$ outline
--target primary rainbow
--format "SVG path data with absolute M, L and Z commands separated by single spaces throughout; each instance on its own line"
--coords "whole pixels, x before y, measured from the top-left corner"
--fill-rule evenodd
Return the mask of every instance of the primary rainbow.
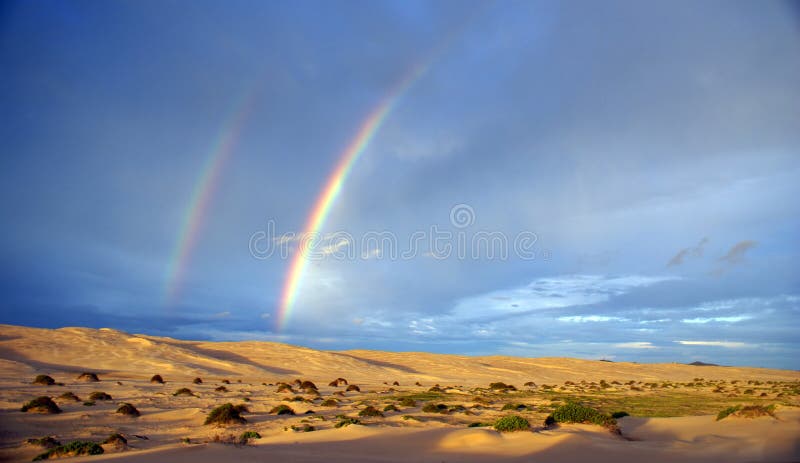
M 360 126 L 354 137 L 340 156 L 338 162 L 312 208 L 300 238 L 305 239 L 317 233 L 323 226 L 339 193 L 353 166 L 373 138 L 404 93 L 428 70 L 433 60 L 429 59 L 421 64 L 416 65 L 381 101 L 377 107 L 372 110 Z M 302 277 L 308 263 L 306 246 L 299 246 L 291 262 L 283 287 L 277 319 L 277 329 L 284 327 L 292 311 Z
M 191 198 L 183 219 L 181 229 L 167 269 L 164 292 L 164 303 L 168 306 L 174 305 L 180 293 L 187 268 L 201 228 L 208 210 L 209 205 L 224 167 L 236 148 L 243 129 L 249 117 L 255 102 L 256 91 L 245 92 L 232 106 L 233 110 L 220 131 L 208 155 L 200 176 L 194 187 Z

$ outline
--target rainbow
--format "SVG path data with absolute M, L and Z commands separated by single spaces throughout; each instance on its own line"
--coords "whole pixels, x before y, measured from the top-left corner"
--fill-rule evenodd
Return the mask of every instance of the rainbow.
M 219 133 L 208 155 L 199 177 L 194 187 L 191 198 L 183 219 L 179 235 L 168 265 L 165 279 L 164 302 L 166 306 L 173 306 L 179 297 L 186 271 L 190 262 L 191 254 L 197 243 L 199 232 L 204 222 L 214 193 L 225 166 L 234 152 L 243 130 L 255 104 L 257 91 L 253 90 L 245 93 L 232 105 L 233 109 Z
M 416 65 L 380 102 L 376 108 L 371 111 L 361 124 L 356 134 L 339 157 L 338 162 L 313 206 L 300 236 L 301 238 L 315 235 L 324 225 L 334 203 L 354 165 L 365 150 L 405 92 L 427 72 L 433 60 L 429 59 L 422 64 Z M 299 291 L 300 283 L 308 262 L 308 247 L 299 246 L 291 261 L 282 292 L 276 324 L 279 331 L 287 323 Z

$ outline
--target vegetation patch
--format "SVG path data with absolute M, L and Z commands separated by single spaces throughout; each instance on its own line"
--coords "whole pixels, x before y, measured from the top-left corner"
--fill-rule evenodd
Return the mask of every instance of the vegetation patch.
M 68 457 L 84 455 L 98 455 L 104 453 L 103 447 L 93 442 L 83 441 L 75 441 L 70 443 L 53 448 L 44 453 L 41 454 L 34 458 L 33 461 L 38 461 L 56 458 Z
M 51 436 L 47 436 L 48 437 L 26 439 L 28 440 L 24 441 L 28 444 L 45 448 L 50 449 L 61 445 L 61 443 Z
M 729 416 L 733 416 L 745 418 L 755 418 L 763 416 L 769 416 L 774 417 L 774 414 L 776 406 L 773 404 L 768 406 L 758 405 L 749 405 L 745 406 L 739 405 L 728 407 L 718 413 L 716 420 L 719 421 Z
M 361 392 L 360 387 L 354 384 L 351 384 L 347 386 L 346 391 L 349 392 L 353 391 L 356 392 Z
M 330 398 L 325 400 L 320 404 L 320 405 L 324 407 L 336 407 L 338 406 L 338 402 L 336 399 Z
M 298 432 L 311 432 L 316 430 L 314 426 L 313 426 L 309 424 L 305 423 L 301 425 L 293 425 L 290 427 L 293 431 Z
M 39 375 L 33 380 L 32 384 L 35 384 L 48 386 L 53 385 L 55 384 L 55 380 L 51 377 L 47 375 Z
M 221 386 L 216 387 L 215 390 L 217 392 L 228 392 L 228 389 L 224 386 L 221 385 Z
M 613 419 L 617 419 L 622 418 L 628 416 L 630 416 L 629 413 L 628 413 L 624 411 L 618 411 L 613 413 L 612 412 L 611 416 Z
M 271 409 L 269 413 L 271 414 L 282 415 L 294 415 L 296 414 L 294 410 L 290 407 L 284 404 L 281 404 Z
M 127 439 L 122 435 L 118 433 L 113 433 L 102 442 L 103 445 L 112 445 L 118 447 L 123 447 L 127 446 Z
M 58 396 L 58 398 L 64 400 L 68 400 L 76 402 L 80 402 L 80 398 L 73 393 L 68 391 Z
M 98 382 L 100 381 L 97 375 L 97 374 L 90 372 L 82 372 L 77 378 L 78 381 L 89 382 Z
M 401 406 L 408 407 L 416 407 L 416 401 L 414 398 L 410 397 L 404 397 L 400 399 L 399 403 Z
M 502 383 L 504 382 L 492 382 L 494 383 L 490 383 L 489 387 L 491 390 L 498 391 L 516 391 L 516 389 L 513 385 Z
M 150 382 L 153 383 L 160 384 L 164 384 L 164 381 L 161 375 L 157 374 L 151 377 Z
M 188 388 L 180 388 L 173 393 L 173 396 L 194 396 L 194 393 Z
M 386 405 L 383 410 L 385 412 L 395 411 L 399 411 L 399 410 L 395 405 L 391 404 L 387 405 Z
M 422 409 L 423 412 L 428 413 L 443 413 L 445 414 L 449 412 L 447 405 L 442 404 L 427 403 Z
M 107 393 L 99 391 L 95 391 L 90 394 L 89 399 L 89 400 L 94 401 L 100 400 L 105 401 L 112 400 L 112 399 L 111 395 L 107 394 Z
M 61 409 L 57 405 L 50 397 L 44 396 L 32 400 L 20 407 L 22 412 L 27 412 L 49 414 L 54 414 L 61 413 Z
M 595 409 L 575 403 L 568 403 L 557 408 L 551 416 L 555 422 L 564 423 L 586 423 L 609 427 L 617 425 L 615 419 L 608 415 L 602 413 Z
M 344 417 L 340 417 L 339 421 L 334 425 L 335 428 L 339 428 L 355 424 L 361 424 L 360 420 L 356 418 L 349 417 L 343 416 Z
M 510 415 L 499 418 L 494 424 L 494 429 L 500 432 L 509 432 L 524 431 L 530 428 L 529 422 L 525 419 L 517 415 Z
M 123 403 L 117 408 L 116 413 L 128 416 L 135 417 L 140 416 L 140 413 L 136 407 L 129 403 Z
M 375 408 L 375 407 L 371 405 L 359 411 L 358 415 L 362 417 L 382 417 L 384 416 L 382 412 Z
M 240 444 L 245 445 L 252 439 L 261 439 L 262 436 L 257 432 L 255 431 L 245 431 L 240 435 L 238 440 Z
M 214 424 L 218 425 L 237 424 L 245 423 L 246 421 L 240 414 L 249 410 L 243 405 L 239 405 L 235 406 L 229 402 L 213 409 L 207 417 L 204 423 L 206 425 Z
M 193 379 L 193 384 L 202 384 L 203 382 L 202 378 L 198 377 L 197 377 Z
M 518 404 L 508 403 L 503 406 L 501 410 L 503 411 L 510 410 L 514 410 L 518 411 L 527 410 L 529 409 L 527 405 L 523 404 Z

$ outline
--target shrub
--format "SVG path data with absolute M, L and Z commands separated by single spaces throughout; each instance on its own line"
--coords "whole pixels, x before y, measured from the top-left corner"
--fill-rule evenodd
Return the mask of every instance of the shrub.
M 569 403 L 559 407 L 553 412 L 552 416 L 555 422 L 568 423 L 589 423 L 609 427 L 616 425 L 616 421 L 611 417 L 600 412 L 592 408 L 573 403 Z
M 473 422 L 468 425 L 469 428 L 480 427 L 485 427 L 492 426 L 492 424 L 491 423 Z
M 362 417 L 382 417 L 384 416 L 382 412 L 376 409 L 374 406 L 371 405 L 359 411 L 358 415 Z
M 230 381 L 227 379 L 222 379 L 221 382 L 223 384 L 230 384 Z
M 317 390 L 317 386 L 312 382 L 307 380 L 305 381 L 304 381 L 300 384 L 300 388 L 305 390 L 310 389 Z
M 202 384 L 203 382 L 202 378 L 198 377 L 197 377 L 193 379 L 193 384 Z
M 492 382 L 494 383 L 490 383 L 489 388 L 493 390 L 504 391 L 510 390 L 511 391 L 515 391 L 516 389 L 513 385 L 502 383 L 504 382 Z
M 150 380 L 151 383 L 164 384 L 164 381 L 161 375 L 157 374 L 155 375 L 153 375 Z
M 173 396 L 194 396 L 194 393 L 188 388 L 180 388 L 173 393 Z
M 95 406 L 95 402 L 93 401 L 86 401 L 82 404 L 85 406 Z
M 287 392 L 295 393 L 291 385 L 284 383 L 280 383 L 276 389 L 276 393 Z
M 741 409 L 741 405 L 737 405 L 735 406 L 727 407 L 719 412 L 716 418 L 716 421 L 722 420 L 731 414 L 736 412 Z
M 84 455 L 98 455 L 104 453 L 103 447 L 93 442 L 83 441 L 75 441 L 68 444 L 61 445 L 39 455 L 32 460 L 35 461 L 39 461 L 48 459 Z
M 516 411 L 526 410 L 528 407 L 524 404 L 516 404 L 508 403 L 503 406 L 501 410 L 503 411 L 508 410 L 518 410 Z
M 428 389 L 428 392 L 443 392 L 443 390 L 437 385 L 435 385 Z
M 140 416 L 140 412 L 130 403 L 123 403 L 117 408 L 116 413 L 128 416 L 135 417 Z
M 417 381 L 416 383 L 415 381 L 415 386 L 422 386 L 422 385 L 421 383 Z
M 448 407 L 443 404 L 439 404 L 427 403 L 422 409 L 423 412 L 428 413 L 448 413 Z
M 239 438 L 239 442 L 242 444 L 247 444 L 250 439 L 261 439 L 261 435 L 258 432 L 254 431 L 246 431 L 241 434 Z
M 335 428 L 339 428 L 347 426 L 354 424 L 361 424 L 360 420 L 359 420 L 355 418 L 347 417 L 341 417 L 339 422 L 337 422 L 334 426 Z
M 407 407 L 414 407 L 417 405 L 415 400 L 413 398 L 409 397 L 405 397 L 400 400 L 399 404 L 402 406 Z
M 101 443 L 104 445 L 112 445 L 120 447 L 123 447 L 127 445 L 127 439 L 119 433 L 112 434 Z
M 241 415 L 242 412 L 246 412 L 247 408 L 242 405 L 235 406 L 230 403 L 226 403 L 213 409 L 207 417 L 204 423 L 206 425 L 214 424 L 223 425 L 234 423 L 245 423 L 246 421 Z
M 216 393 L 217 392 L 228 392 L 228 389 L 224 386 L 219 386 L 215 388 Z
M 536 384 L 534 382 L 530 381 L 524 384 L 525 387 L 536 387 Z
M 104 392 L 99 391 L 95 391 L 90 394 L 89 399 L 90 400 L 92 401 L 103 400 L 103 401 L 112 400 L 112 397 L 108 394 Z
M 327 399 L 321 403 L 321 406 L 326 407 L 334 407 L 338 406 L 338 403 L 336 399 L 330 398 L 328 399 Z
M 630 416 L 627 412 L 623 411 L 619 411 L 611 414 L 611 416 L 613 419 L 617 419 L 622 418 L 628 416 Z
M 528 430 L 530 426 L 529 422 L 525 419 L 517 415 L 510 415 L 499 418 L 495 423 L 494 428 L 500 432 L 511 432 Z
M 400 386 L 399 382 L 397 381 L 393 381 L 392 385 L 395 386 Z
M 78 376 L 77 379 L 78 381 L 89 382 L 98 382 L 100 381 L 98 377 L 95 373 L 88 372 L 84 372 Z
M 29 412 L 49 414 L 54 414 L 61 413 L 61 409 L 57 405 L 50 397 L 42 396 L 30 401 L 21 407 L 21 412 Z
M 731 415 L 748 418 L 753 418 L 761 416 L 774 416 L 775 404 L 769 406 L 755 405 L 741 406 L 743 405 L 732 406 L 722 410 L 718 414 L 716 420 L 719 421 Z
M 271 414 L 282 415 L 294 415 L 296 414 L 294 410 L 290 407 L 284 404 L 281 404 L 271 409 L 269 413 Z
M 387 405 L 386 405 L 383 410 L 384 412 L 395 411 L 399 411 L 397 407 L 395 405 L 391 404 Z
M 295 425 L 291 425 L 291 429 L 296 432 L 310 432 L 315 431 L 315 427 L 306 423 L 301 426 Z
M 58 398 L 64 400 L 69 400 L 77 402 L 81 401 L 80 400 L 80 398 L 73 393 L 68 391 L 60 395 Z
M 33 445 L 45 448 L 51 448 L 56 447 L 61 445 L 61 443 L 51 436 L 47 436 L 47 437 L 26 439 L 26 444 Z
M 359 387 L 360 386 L 358 386 L 354 384 L 350 384 L 346 389 L 347 392 L 354 391 L 359 392 L 361 391 Z
M 55 382 L 53 378 L 47 375 L 39 375 L 33 380 L 32 384 L 36 384 L 49 386 L 55 384 Z

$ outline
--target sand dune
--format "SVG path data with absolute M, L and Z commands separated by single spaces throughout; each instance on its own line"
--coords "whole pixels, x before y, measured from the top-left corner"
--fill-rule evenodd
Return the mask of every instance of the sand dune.
M 366 351 L 328 352 L 268 342 L 199 342 L 130 334 L 108 329 L 67 328 L 52 330 L 0 325 L 0 460 L 29 461 L 44 449 L 24 443 L 26 439 L 52 436 L 62 442 L 87 439 L 98 443 L 114 432 L 127 437 L 127 448 L 106 445 L 104 455 L 78 458 L 74 461 L 162 461 L 166 462 L 267 461 L 327 462 L 338 461 L 621 461 L 800 461 L 800 372 L 770 369 L 606 362 L 559 358 L 475 357 L 418 353 L 397 353 Z M 621 436 L 595 425 L 565 424 L 546 430 L 541 423 L 554 407 L 572 397 L 604 407 L 619 406 L 640 413 L 618 420 Z M 522 403 L 525 407 L 518 412 L 533 425 L 530 431 L 502 434 L 488 427 L 467 428 L 473 422 L 489 423 L 509 413 L 502 406 Z M 245 403 L 247 423 L 220 427 L 202 425 L 211 408 L 225 403 Z M 727 404 L 776 404 L 775 416 L 748 419 L 732 416 L 718 422 L 713 413 Z M 45 415 L 20 412 L 20 405 L 42 394 L 53 398 L 64 413 Z M 320 394 L 276 392 L 275 383 L 300 378 L 316 382 Z M 214 443 L 247 430 L 257 431 L 263 437 L 244 445 Z M 397 404 L 400 411 L 386 411 L 383 417 L 358 417 L 367 404 L 382 408 L 389 404 Z M 341 376 L 360 386 L 361 392 L 342 392 L 344 388 L 329 387 L 328 382 Z M 136 418 L 115 414 L 118 405 L 132 402 L 142 415 Z M 493 392 L 486 387 L 497 380 L 517 385 L 519 391 Z M 440 402 L 452 407 L 444 414 L 423 412 L 423 404 Z M 45 386 L 30 384 L 37 374 L 46 374 L 64 385 Z M 360 419 L 362 424 L 335 428 L 338 414 Z M 297 415 L 273 415 L 269 410 L 282 403 L 291 406 Z M 113 400 L 86 403 L 93 390 L 109 393 Z M 97 372 L 101 382 L 77 381 L 79 372 Z M 58 398 L 67 390 L 79 396 L 80 401 Z M 182 386 L 191 389 L 193 395 L 172 396 Z M 166 384 L 150 383 L 152 374 L 162 374 Z M 402 397 L 415 397 L 416 405 L 400 405 Z M 336 398 L 335 406 L 322 406 L 324 398 Z M 528 381 L 553 388 L 522 387 Z M 428 392 L 433 384 L 441 384 L 444 392 Z M 315 432 L 297 432 L 303 425 L 314 426 Z M 597 384 L 601 379 L 611 383 L 601 389 Z M 202 384 L 193 384 L 194 377 L 204 378 Z

